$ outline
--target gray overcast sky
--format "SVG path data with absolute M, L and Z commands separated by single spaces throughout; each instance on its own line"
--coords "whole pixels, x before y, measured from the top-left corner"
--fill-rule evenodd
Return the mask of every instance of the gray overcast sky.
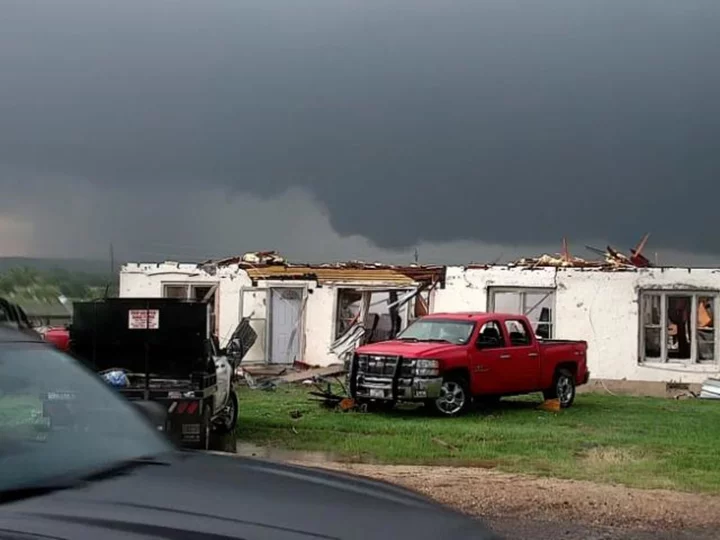
M 649 230 L 653 248 L 671 259 L 713 262 L 720 260 L 714 201 L 720 193 L 720 3 L 716 0 L 395 0 L 123 0 L 3 0 L 0 31 L 0 254 L 97 256 L 105 253 L 111 239 L 126 257 L 220 255 L 253 249 L 279 249 L 295 258 L 407 258 L 417 244 L 423 259 L 484 260 L 558 248 L 564 234 L 581 253 L 584 242 L 612 243 L 625 250 Z

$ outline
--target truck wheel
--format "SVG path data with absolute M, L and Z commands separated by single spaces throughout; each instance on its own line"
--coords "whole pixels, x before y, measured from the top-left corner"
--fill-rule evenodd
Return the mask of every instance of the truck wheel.
M 210 404 L 206 404 L 203 408 L 203 412 L 201 420 L 199 447 L 202 450 L 209 450 L 210 446 L 212 423 L 212 409 Z
M 544 397 L 546 400 L 551 399 L 558 399 L 560 403 L 561 408 L 569 408 L 573 403 L 575 398 L 576 390 L 575 377 L 569 370 L 561 369 L 557 371 L 554 380 L 553 387 L 543 392 Z
M 468 384 L 466 379 L 459 375 L 451 375 L 443 379 L 440 395 L 433 403 L 436 412 L 443 416 L 450 417 L 458 416 L 466 412 L 469 408 L 471 404 L 471 397 Z
M 217 431 L 220 433 L 225 434 L 233 432 L 237 424 L 238 417 L 239 403 L 236 392 L 234 390 L 229 394 L 228 402 L 223 413 L 222 422 L 217 425 Z

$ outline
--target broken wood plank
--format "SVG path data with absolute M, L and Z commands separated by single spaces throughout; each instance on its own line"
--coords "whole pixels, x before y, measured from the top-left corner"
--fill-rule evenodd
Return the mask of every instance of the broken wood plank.
M 344 372 L 344 366 L 341 364 L 335 364 L 330 366 L 305 370 L 298 372 L 289 373 L 274 380 L 277 382 L 282 382 L 289 383 L 298 382 L 317 377 L 325 377 L 334 375 L 338 375 Z

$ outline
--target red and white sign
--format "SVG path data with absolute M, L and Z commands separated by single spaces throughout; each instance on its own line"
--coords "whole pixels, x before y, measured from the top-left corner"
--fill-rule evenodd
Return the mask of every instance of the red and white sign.
M 128 315 L 128 329 L 148 329 L 153 330 L 159 328 L 159 310 L 129 310 Z

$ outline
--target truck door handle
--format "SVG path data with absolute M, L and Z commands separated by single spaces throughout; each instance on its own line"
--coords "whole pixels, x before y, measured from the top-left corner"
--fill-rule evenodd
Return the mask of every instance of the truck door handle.
M 537 357 L 538 355 L 538 353 L 537 352 L 533 352 L 528 354 L 529 357 Z
M 511 357 L 511 355 L 509 354 L 502 354 L 501 356 L 500 354 L 500 359 L 510 359 Z

